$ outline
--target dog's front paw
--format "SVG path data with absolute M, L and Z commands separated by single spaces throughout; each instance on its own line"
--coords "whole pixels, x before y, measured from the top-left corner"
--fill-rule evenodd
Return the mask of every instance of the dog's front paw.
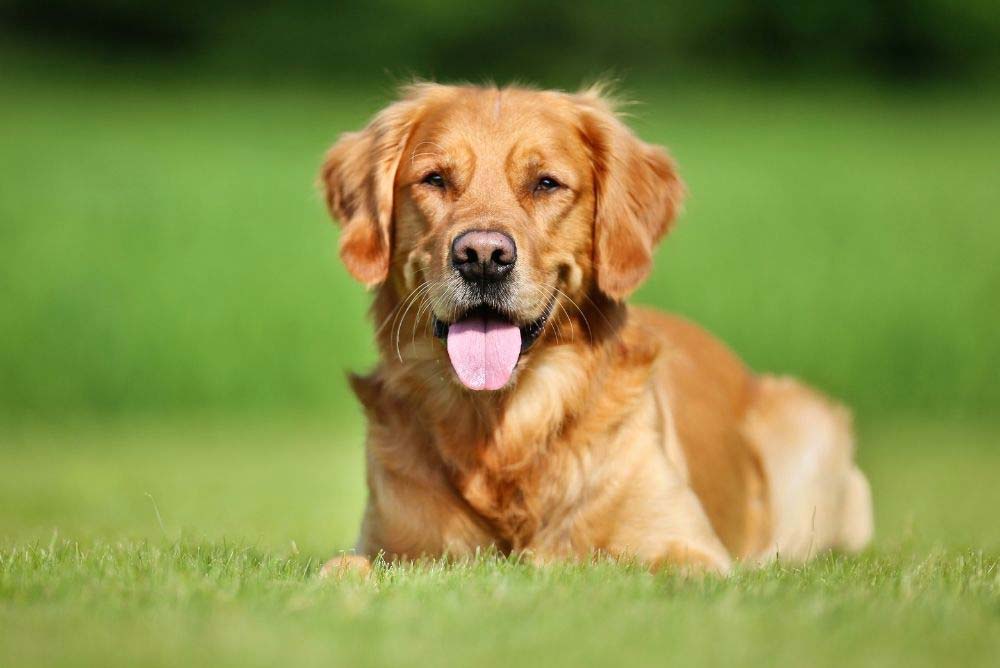
M 319 575 L 320 579 L 331 579 L 340 580 L 347 576 L 356 575 L 356 576 L 367 577 L 371 571 L 371 562 L 367 557 L 359 555 L 347 554 L 343 554 L 335 557 L 326 562 L 320 570 Z
M 705 574 L 728 575 L 733 567 L 728 555 L 709 549 L 703 549 L 684 542 L 673 541 L 666 546 L 661 556 L 651 564 L 653 570 L 673 569 L 684 575 L 701 575 Z

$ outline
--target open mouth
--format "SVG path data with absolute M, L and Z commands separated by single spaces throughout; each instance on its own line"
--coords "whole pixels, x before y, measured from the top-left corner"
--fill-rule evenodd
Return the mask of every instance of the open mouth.
M 452 366 L 463 385 L 474 390 L 497 390 L 507 384 L 522 353 L 530 348 L 540 335 L 550 315 L 554 304 L 554 299 L 545 310 L 542 316 L 527 325 L 519 327 L 507 316 L 490 307 L 482 305 L 470 310 L 450 324 L 445 323 L 434 317 L 434 335 L 445 341 Z

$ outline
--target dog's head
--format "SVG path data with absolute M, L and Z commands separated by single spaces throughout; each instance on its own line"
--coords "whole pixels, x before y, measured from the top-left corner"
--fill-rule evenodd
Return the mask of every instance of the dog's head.
M 345 134 L 329 151 L 321 175 L 331 213 L 343 223 L 339 252 L 350 273 L 364 284 L 388 291 L 397 309 L 413 307 L 443 345 L 458 381 L 471 390 L 497 390 L 508 385 L 518 363 L 532 347 L 561 341 L 553 331 L 557 312 L 571 320 L 584 303 L 623 301 L 650 273 L 654 246 L 669 228 L 682 198 L 683 186 L 666 151 L 635 138 L 595 88 L 578 94 L 521 89 L 421 84 L 408 88 L 401 100 L 384 109 L 363 131 Z

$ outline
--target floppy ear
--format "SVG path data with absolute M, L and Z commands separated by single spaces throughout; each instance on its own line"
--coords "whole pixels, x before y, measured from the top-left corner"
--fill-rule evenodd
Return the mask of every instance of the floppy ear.
M 669 229 L 679 210 L 684 194 L 684 186 L 677 174 L 673 161 L 663 148 L 643 143 L 616 117 L 610 105 L 602 99 L 597 92 L 591 91 L 577 96 L 583 111 L 582 133 L 591 151 L 596 191 L 596 206 L 594 226 L 594 264 L 598 289 L 615 300 L 625 299 L 651 272 L 654 246 Z
M 414 123 L 418 107 L 416 99 L 405 99 L 385 109 L 362 131 L 344 134 L 328 152 L 321 170 L 321 182 L 330 214 L 341 222 L 340 255 L 348 271 L 359 281 L 370 287 L 383 282 L 388 274 L 391 252 L 394 180 L 402 152 Z

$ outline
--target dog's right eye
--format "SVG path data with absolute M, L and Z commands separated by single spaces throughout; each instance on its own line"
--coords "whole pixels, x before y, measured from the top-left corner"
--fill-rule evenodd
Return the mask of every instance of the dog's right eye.
M 443 189 L 445 186 L 445 181 L 442 175 L 437 172 L 432 172 L 423 177 L 420 183 Z

